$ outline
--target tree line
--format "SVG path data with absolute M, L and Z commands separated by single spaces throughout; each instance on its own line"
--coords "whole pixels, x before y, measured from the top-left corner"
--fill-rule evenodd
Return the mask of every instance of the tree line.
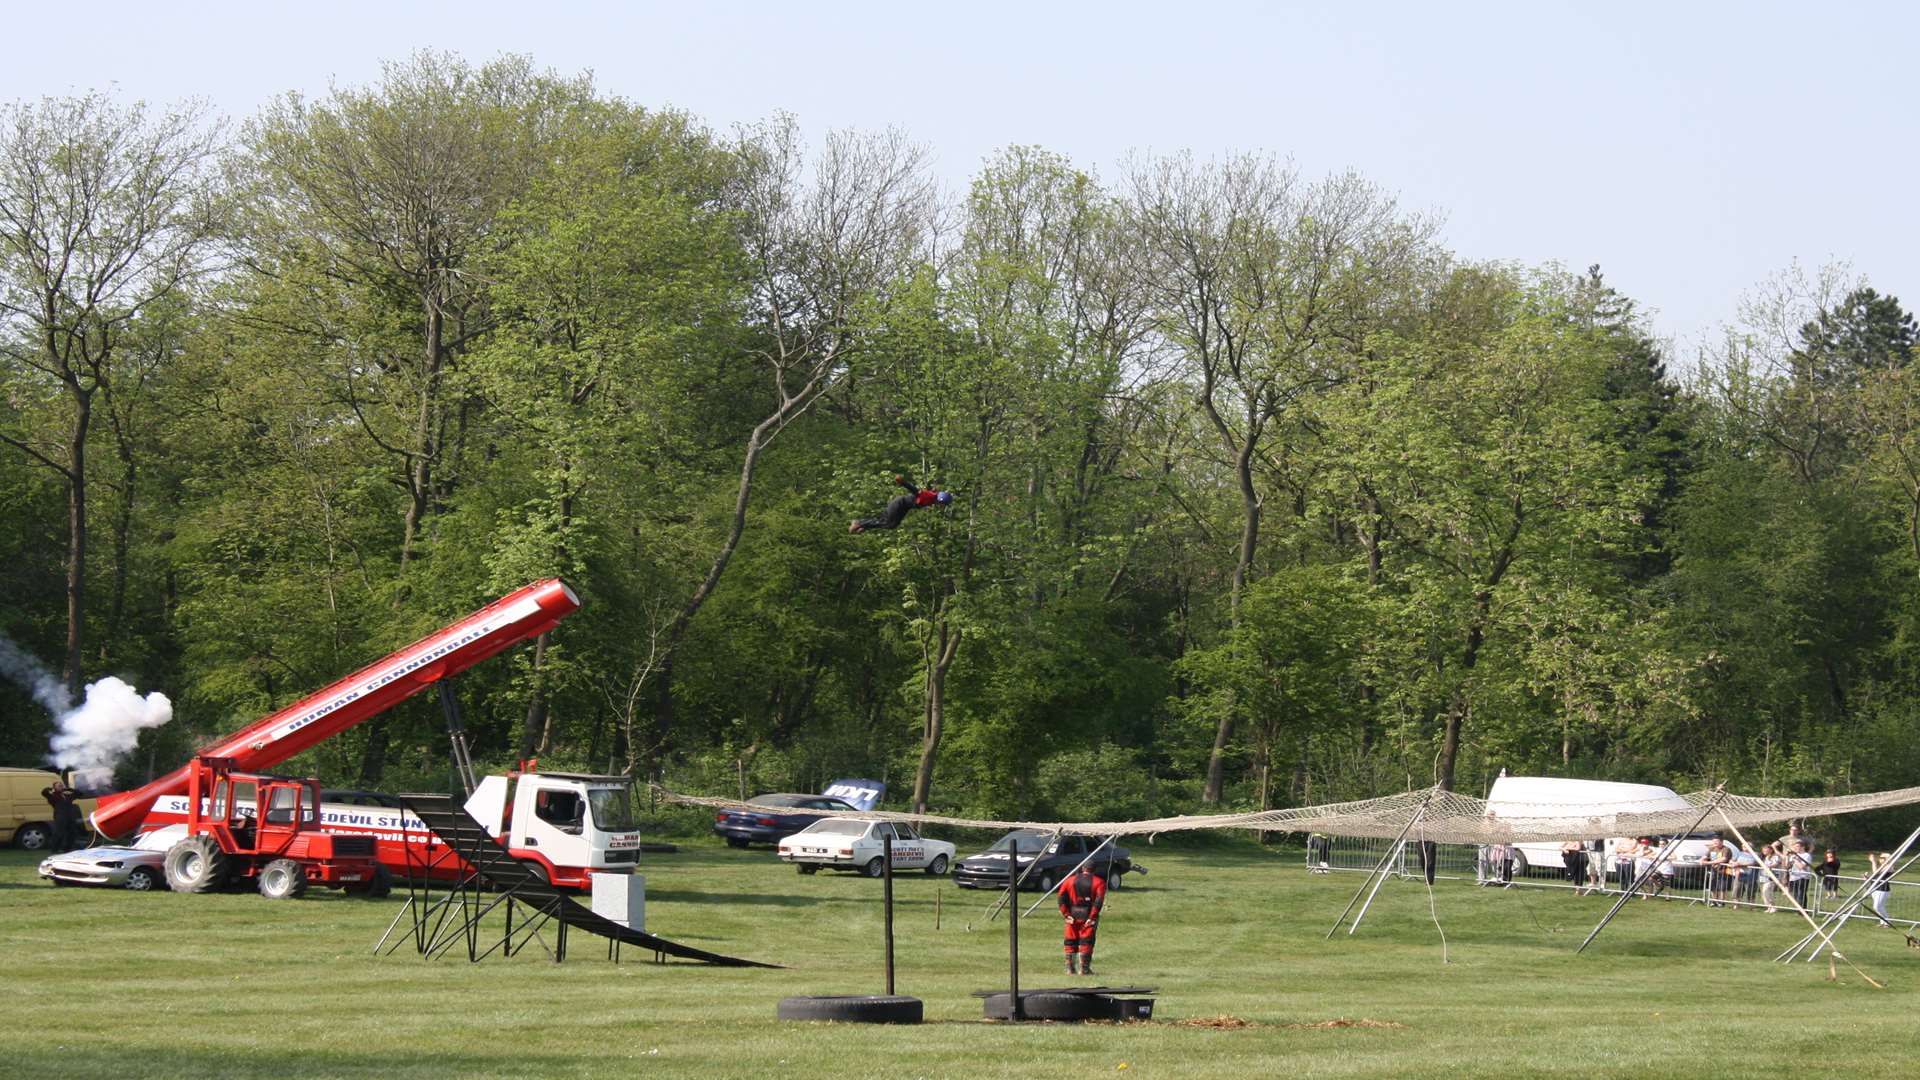
M 180 715 L 122 766 L 130 781 L 529 580 L 563 576 L 586 605 L 551 634 L 462 678 L 477 755 L 654 776 L 703 791 L 809 787 L 835 775 L 879 775 L 915 808 L 1088 817 L 1329 801 L 1436 783 L 1477 793 L 1499 769 L 1810 794 L 1904 785 L 1915 775 L 1920 624 L 1920 403 L 1913 319 L 1895 299 L 1838 269 L 1781 272 L 1759 285 L 1713 347 L 1677 358 L 1601 272 L 1468 261 L 1444 249 L 1435 225 L 1359 175 L 1309 176 L 1273 155 L 1141 157 L 1104 179 L 1041 147 L 1010 147 L 984 163 L 960 197 L 939 191 L 924 150 L 900 133 L 834 132 L 810 144 L 790 117 L 723 133 L 686 113 L 645 108 L 512 56 L 482 64 L 419 53 L 368 85 L 282 99 L 237 126 L 97 95 L 12 104 L 0 119 L 0 627 L 58 669 L 70 692 L 108 673 L 171 695 Z M 423 698 L 316 749 L 291 767 L 365 786 L 447 782 L 438 706 Z M 895 474 L 957 494 L 894 532 L 849 535 L 847 524 L 887 500 Z M 0 744 L 11 763 L 37 762 L 52 720 L 24 694 L 6 689 Z

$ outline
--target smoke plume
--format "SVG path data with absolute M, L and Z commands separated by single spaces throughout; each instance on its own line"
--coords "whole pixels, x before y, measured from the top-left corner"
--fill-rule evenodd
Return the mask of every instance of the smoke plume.
M 57 717 L 59 730 L 52 738 L 49 760 L 58 767 L 81 769 L 110 769 L 134 748 L 140 731 L 166 723 L 174 713 L 168 697 L 155 691 L 143 697 L 135 689 L 116 677 L 107 677 L 88 685 L 82 705 Z
M 0 673 L 20 687 L 57 718 L 72 708 L 72 703 L 61 680 L 36 658 L 23 650 L 4 635 L 0 635 Z
M 74 769 L 77 777 L 86 774 L 102 779 L 135 747 L 140 731 L 166 723 L 173 716 L 171 701 L 157 691 L 144 696 L 119 678 L 106 677 L 87 686 L 82 704 L 75 708 L 62 683 L 46 666 L 5 637 L 0 635 L 0 674 L 11 679 L 51 713 L 58 729 L 52 738 L 48 760 L 57 767 Z

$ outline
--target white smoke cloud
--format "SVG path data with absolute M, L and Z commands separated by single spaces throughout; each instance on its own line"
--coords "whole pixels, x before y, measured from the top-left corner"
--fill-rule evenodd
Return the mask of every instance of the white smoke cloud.
M 163 694 L 155 691 L 142 697 L 136 689 L 117 678 L 109 676 L 87 686 L 83 704 L 58 716 L 59 731 L 52 737 L 49 759 L 57 767 L 81 769 L 110 769 L 135 747 L 140 731 L 167 723 L 173 716 L 172 702 Z
M 84 700 L 76 709 L 61 680 L 45 665 L 5 636 L 0 634 L 0 674 L 18 685 L 54 716 L 58 730 L 52 738 L 48 760 L 57 767 L 73 769 L 77 785 L 83 790 L 103 789 L 110 780 L 113 769 L 134 747 L 140 731 L 166 723 L 173 716 L 171 701 L 158 692 L 143 696 L 119 678 L 107 677 L 86 687 Z

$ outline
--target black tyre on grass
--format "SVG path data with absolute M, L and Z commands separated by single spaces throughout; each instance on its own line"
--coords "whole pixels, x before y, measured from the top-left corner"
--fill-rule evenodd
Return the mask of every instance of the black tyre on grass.
M 828 995 L 824 996 L 793 996 L 781 999 L 776 1014 L 780 1020 L 916 1024 L 922 1022 L 924 1010 L 922 999 L 908 996 L 862 995 Z
M 258 890 L 263 897 L 276 900 L 297 898 L 305 893 L 308 883 L 304 866 L 294 859 L 276 859 L 266 865 L 260 872 L 258 880 Z
M 47 849 L 51 845 L 52 834 L 51 825 L 34 822 L 19 826 L 14 835 L 14 844 L 21 849 L 31 851 L 39 851 Z
M 217 840 L 209 834 L 201 834 L 179 841 L 167 851 L 163 864 L 168 886 L 175 892 L 206 893 L 218 891 L 227 883 L 231 870 L 231 858 L 221 849 Z
M 386 898 L 392 891 L 393 877 L 385 865 L 376 865 L 373 873 L 369 880 L 363 883 L 347 885 L 341 890 L 347 894 L 374 899 Z
M 1023 1019 L 1062 1021 L 1106 1020 L 1117 1019 L 1120 1015 L 1120 1005 L 1115 999 L 1106 995 L 1036 991 L 1021 994 Z M 1005 992 L 987 996 L 982 1010 L 986 1019 L 1011 1019 L 1010 995 Z
M 927 874 L 933 876 L 941 876 L 947 873 L 949 865 L 948 857 L 943 854 L 935 857 L 933 861 L 924 869 Z
M 870 878 L 879 878 L 885 875 L 885 867 L 883 857 L 877 856 L 867 862 L 863 868 L 863 873 Z

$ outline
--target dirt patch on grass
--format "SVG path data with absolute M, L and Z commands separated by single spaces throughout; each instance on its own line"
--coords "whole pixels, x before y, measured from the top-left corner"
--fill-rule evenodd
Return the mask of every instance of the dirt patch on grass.
M 1407 1026 L 1397 1022 L 1363 1018 L 1359 1019 L 1337 1018 L 1323 1021 L 1294 1023 L 1281 1026 L 1288 1029 L 1313 1030 L 1351 1028 L 1402 1029 Z
M 1171 1022 L 1176 1026 L 1225 1030 L 1249 1028 L 1262 1026 L 1240 1017 L 1225 1014 L 1219 1016 L 1186 1018 Z

